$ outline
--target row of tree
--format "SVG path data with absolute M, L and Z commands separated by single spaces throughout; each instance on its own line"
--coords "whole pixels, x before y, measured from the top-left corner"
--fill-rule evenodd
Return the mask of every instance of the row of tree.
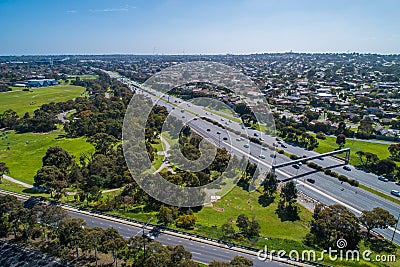
M 99 227 L 90 228 L 82 218 L 70 218 L 65 210 L 59 206 L 45 205 L 37 205 L 32 209 L 26 209 L 15 196 L 0 196 L 0 236 L 7 238 L 11 233 L 15 240 L 25 242 L 32 246 L 35 246 L 44 252 L 71 262 L 82 264 L 94 263 L 99 266 L 101 258 L 103 264 L 113 265 L 117 266 L 121 260 L 124 266 L 175 267 L 194 267 L 200 265 L 193 261 L 191 253 L 182 246 L 164 246 L 160 243 L 140 235 L 133 236 L 127 240 L 123 238 L 117 230 L 113 228 L 104 229 Z M 254 265 L 251 261 L 242 257 L 236 257 L 229 263 L 213 261 L 210 266 L 231 266 L 244 267 Z M 113 263 L 106 262 L 107 256 L 100 257 L 100 253 L 112 255 Z
M 371 231 L 376 228 L 385 229 L 396 224 L 396 220 L 394 216 L 384 209 L 377 207 L 370 211 L 366 210 L 362 211 L 362 216 L 357 217 L 344 206 L 337 204 L 326 206 L 318 204 L 315 208 L 311 225 L 311 230 L 306 239 L 306 243 L 309 245 L 317 245 L 326 248 L 336 246 L 336 242 L 340 239 L 345 239 L 347 242 L 347 247 L 344 249 L 356 249 L 361 239 L 361 233 L 360 224 L 366 228 L 367 232 L 367 239 L 371 237 Z

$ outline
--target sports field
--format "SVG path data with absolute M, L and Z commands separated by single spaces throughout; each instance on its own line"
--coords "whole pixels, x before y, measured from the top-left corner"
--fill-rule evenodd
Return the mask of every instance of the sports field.
M 30 91 L 22 91 L 22 88 L 16 87 L 10 87 L 14 90 L 9 92 L 0 93 L 0 113 L 1 113 L 8 109 L 11 109 L 17 112 L 20 116 L 28 112 L 32 112 L 37 109 L 43 104 L 46 103 L 55 102 L 55 103 L 69 100 L 75 98 L 84 94 L 85 89 L 81 86 L 65 85 L 58 85 L 54 86 L 39 88 L 30 88 Z
M 69 138 L 63 137 L 64 132 L 61 129 L 47 134 L 33 133 L 17 134 L 12 131 L 8 131 L 8 134 L 0 138 L 0 161 L 5 162 L 10 170 L 9 176 L 26 183 L 33 184 L 33 178 L 37 171 L 42 165 L 42 159 L 49 147 L 54 146 L 60 146 L 75 156 L 77 160 L 78 160 L 81 153 L 95 151 L 92 145 L 86 142 L 85 138 Z

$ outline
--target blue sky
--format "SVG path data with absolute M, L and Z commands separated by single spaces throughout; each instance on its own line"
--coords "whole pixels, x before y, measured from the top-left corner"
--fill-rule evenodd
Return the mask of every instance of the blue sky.
M 113 54 L 118 53 L 141 54 L 223 54 L 228 53 L 241 54 L 271 52 L 341 52 L 400 53 L 400 1 L 372 0 L 193 0 L 140 0 L 134 1 L 112 0 L 0 0 L 0 55 L 43 54 Z

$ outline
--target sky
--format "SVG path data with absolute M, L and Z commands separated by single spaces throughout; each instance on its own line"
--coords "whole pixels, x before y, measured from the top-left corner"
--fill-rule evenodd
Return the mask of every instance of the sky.
M 400 54 L 400 1 L 394 0 L 146 0 L 0 0 L 0 55 L 62 54 L 239 54 L 283 52 L 289 51 L 318 53 L 333 52 L 348 52 L 394 54 Z

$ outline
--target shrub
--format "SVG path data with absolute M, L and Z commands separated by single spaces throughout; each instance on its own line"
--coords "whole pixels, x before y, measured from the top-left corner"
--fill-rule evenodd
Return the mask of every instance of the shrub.
M 349 182 L 349 179 L 344 175 L 339 175 L 338 180 L 344 182 Z
M 316 138 L 324 140 L 326 139 L 325 134 L 323 132 L 319 132 L 316 134 Z
M 282 149 L 277 152 L 280 154 L 284 154 L 284 149 L 283 151 Z
M 350 185 L 357 187 L 359 186 L 359 182 L 358 181 L 353 179 L 349 179 L 349 181 L 348 181 Z

